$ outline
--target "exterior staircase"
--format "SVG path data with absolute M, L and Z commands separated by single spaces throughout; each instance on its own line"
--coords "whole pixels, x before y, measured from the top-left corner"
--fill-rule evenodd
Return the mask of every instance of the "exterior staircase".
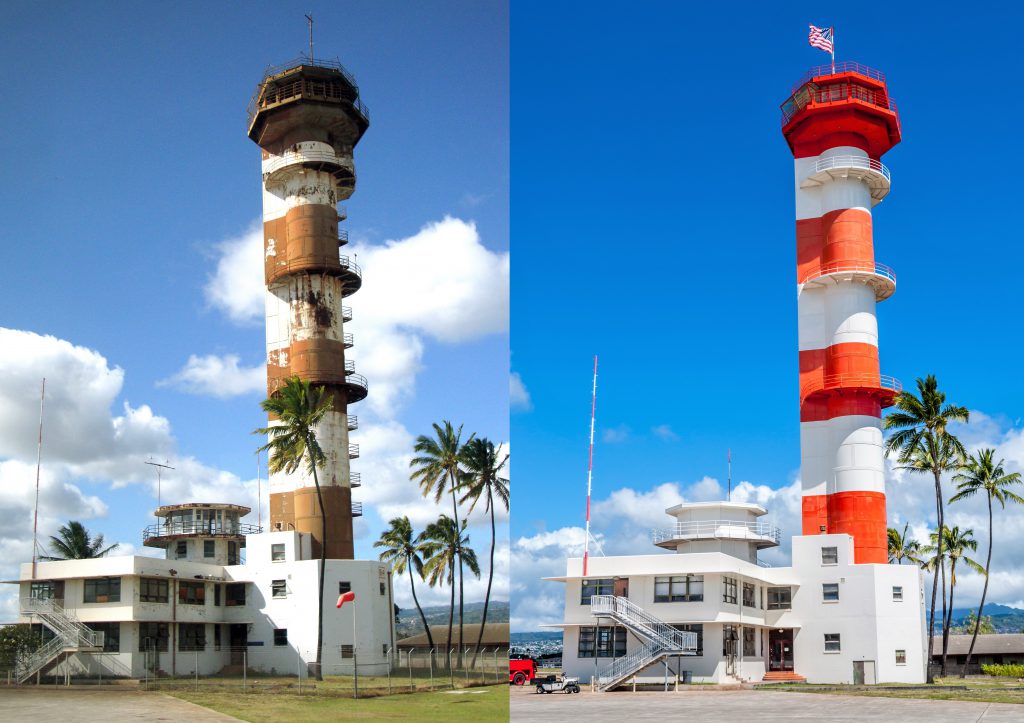
M 42 672 L 77 652 L 92 652 L 103 651 L 104 633 L 93 631 L 81 622 L 71 613 L 65 610 L 58 600 L 49 598 L 21 598 L 21 611 L 23 615 L 33 615 L 56 635 L 31 654 L 18 661 L 15 672 L 18 684 L 25 682 L 38 672 Z
M 794 682 L 799 683 L 806 682 L 806 678 L 792 671 L 767 671 L 763 678 L 763 682 Z
M 608 595 L 593 595 L 591 599 L 591 612 L 596 617 L 608 617 L 637 636 L 644 644 L 627 655 L 614 660 L 613 664 L 598 677 L 597 683 L 601 691 L 611 690 L 648 666 L 668 656 L 695 655 L 697 646 L 697 633 L 680 631 L 651 615 L 625 598 Z

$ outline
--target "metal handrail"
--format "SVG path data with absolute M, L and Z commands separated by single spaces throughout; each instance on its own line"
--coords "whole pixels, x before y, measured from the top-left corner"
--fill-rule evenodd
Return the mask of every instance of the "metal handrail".
M 326 68 L 338 70 L 354 91 L 354 98 L 345 100 L 349 101 L 368 123 L 369 119 L 369 108 L 360 100 L 358 85 L 353 75 L 337 60 L 313 60 L 302 54 L 301 56 L 286 63 L 275 66 L 267 66 L 264 72 L 263 77 L 247 106 L 248 125 L 251 127 L 257 111 L 257 105 L 267 83 L 267 79 L 293 69 L 304 66 Z
M 655 643 L 647 643 L 625 656 L 615 659 L 610 667 L 606 669 L 605 673 L 598 675 L 598 686 L 604 689 L 620 681 L 631 674 L 643 669 L 655 661 L 665 653 L 665 649 Z
M 801 386 L 801 397 L 804 398 L 817 391 L 834 389 L 864 387 L 890 390 L 898 394 L 902 392 L 902 385 L 900 381 L 892 376 L 867 373 L 827 374 L 819 380 L 811 380 Z
M 363 506 L 361 502 L 351 502 L 351 515 L 354 517 L 363 516 Z
M 853 100 L 864 102 L 898 114 L 896 103 L 884 91 L 865 87 L 849 81 L 818 87 L 805 86 L 799 89 L 784 102 L 781 107 L 783 125 L 787 124 L 800 112 L 810 105 L 825 106 L 835 103 Z
M 765 568 L 769 568 L 773 567 L 772 564 L 763 560 L 758 559 L 756 564 L 760 567 Z
M 345 360 L 344 365 L 344 370 L 347 375 L 355 373 L 355 364 L 353 360 Z
M 346 384 L 347 384 L 363 388 L 364 390 L 368 390 L 368 384 L 366 379 L 363 375 L 357 374 L 351 374 L 346 376 Z
M 840 168 L 854 168 L 879 172 L 886 180 L 891 182 L 891 175 L 889 169 L 879 161 L 865 156 L 846 154 L 817 158 L 815 165 L 815 173 Z
M 609 615 L 650 640 L 656 641 L 663 647 L 669 650 L 684 650 L 695 649 L 697 644 L 696 633 L 678 630 L 650 614 L 626 598 L 612 595 L 593 595 L 591 599 L 591 611 L 593 615 Z
M 264 180 L 284 167 L 309 163 L 325 163 L 334 165 L 344 168 L 348 168 L 352 165 L 346 159 L 338 156 L 333 152 L 318 150 L 288 150 L 265 164 L 262 173 Z
M 344 322 L 348 322 L 352 321 L 352 308 L 347 306 L 342 306 L 341 309 L 342 315 L 342 319 Z
M 360 454 L 359 444 L 349 444 L 348 455 L 350 459 L 354 459 L 359 458 Z
M 143 531 L 144 540 L 174 535 L 204 534 L 209 535 L 238 535 L 257 534 L 262 532 L 262 528 L 256 525 L 245 523 L 218 523 L 214 520 L 206 521 L 177 522 L 159 523 L 146 526 Z
M 843 61 L 834 65 L 826 64 L 815 66 L 809 69 L 791 89 L 791 94 L 795 93 L 798 89 L 813 78 L 849 72 L 855 72 L 871 79 L 884 83 L 886 79 L 883 72 L 853 61 Z
M 349 472 L 349 479 L 350 487 L 352 488 L 361 487 L 361 474 L 358 472 Z
M 351 333 L 344 333 L 342 339 L 344 348 L 347 349 L 354 347 L 354 335 Z
M 847 272 L 864 272 L 884 277 L 895 283 L 896 279 L 895 271 L 887 265 L 875 262 L 840 261 L 825 264 L 805 277 L 800 283 L 805 283 L 824 276 Z
M 702 521 L 677 522 L 674 527 L 667 530 L 652 530 L 652 539 L 655 544 L 671 540 L 687 538 L 739 538 L 748 539 L 752 536 L 759 538 L 767 538 L 779 544 L 781 537 L 780 529 L 776 526 L 768 523 L 751 521 L 721 520 L 700 520 Z M 742 530 L 742 536 L 737 533 Z
M 361 269 L 348 255 L 339 255 L 340 264 L 342 268 L 349 270 L 357 276 L 361 278 Z
M 354 431 L 358 429 L 359 425 L 358 419 L 358 415 L 347 415 L 347 427 L 348 431 Z
M 339 245 L 344 245 L 348 244 L 349 240 L 349 234 L 347 230 L 338 230 L 338 237 Z
M 66 648 L 66 643 L 63 637 L 58 635 L 26 657 L 19 659 L 16 664 L 15 673 L 18 683 L 22 683 L 43 667 Z

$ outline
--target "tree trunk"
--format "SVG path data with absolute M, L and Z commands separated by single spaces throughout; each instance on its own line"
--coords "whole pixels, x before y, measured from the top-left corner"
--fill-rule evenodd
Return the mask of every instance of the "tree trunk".
M 933 570 L 933 586 L 929 618 L 927 659 L 927 683 L 935 682 L 932 672 L 933 644 L 934 636 L 934 624 L 936 609 L 936 602 L 939 578 L 938 570 Z M 937 521 L 939 527 L 938 543 L 940 557 L 942 540 L 941 532 L 942 526 L 942 503 L 940 479 L 940 472 L 934 471 L 935 479 Z M 946 595 L 943 590 L 943 597 Z
M 318 619 L 318 633 L 315 668 L 315 678 L 318 682 L 323 680 L 322 669 L 323 627 L 323 606 L 326 551 L 326 522 L 325 511 L 315 463 L 315 460 L 312 468 L 321 519 L 321 548 L 319 572 Z M 353 640 L 353 658 L 355 661 L 355 640 Z M 307 439 L 307 449 L 311 449 L 310 439 Z
M 420 605 L 415 591 L 414 580 L 414 570 L 412 564 L 407 565 L 409 575 L 412 594 L 414 601 L 424 626 L 430 650 L 431 659 L 433 659 L 434 651 L 434 644 L 430 628 Z
M 968 667 L 970 663 L 976 640 L 979 633 L 988 586 L 993 542 L 992 497 L 989 491 L 988 496 L 989 530 L 989 540 L 986 564 L 985 569 L 985 580 L 984 585 L 976 621 L 969 650 L 960 674 L 960 678 L 965 678 Z
M 459 647 L 457 655 L 457 662 L 461 666 L 462 661 L 463 629 L 463 599 L 464 594 L 463 581 L 463 561 L 461 543 L 461 528 L 459 522 L 457 501 L 455 492 L 456 484 L 455 476 L 453 471 L 449 471 L 449 485 L 452 495 L 457 537 L 457 550 L 459 581 Z
M 947 632 L 943 642 L 943 671 L 946 667 L 946 662 L 948 642 L 948 632 L 951 628 L 954 600 L 955 574 L 955 568 L 956 560 L 952 558 L 950 572 L 950 592 L 948 614 L 947 614 L 945 627 Z
M 493 498 L 490 486 L 488 486 L 488 506 L 490 510 L 492 533 L 492 540 L 490 550 L 489 577 L 488 584 L 485 596 L 485 603 L 482 616 L 481 625 L 471 667 L 475 667 L 475 665 L 481 644 L 486 622 L 493 576 L 495 541 L 496 536 L 495 527 L 495 515 L 493 503 Z
M 451 670 L 451 654 L 450 656 L 452 638 L 453 620 L 455 603 L 454 568 L 454 561 L 449 566 L 450 574 L 451 597 L 447 647 L 446 653 L 447 665 Z

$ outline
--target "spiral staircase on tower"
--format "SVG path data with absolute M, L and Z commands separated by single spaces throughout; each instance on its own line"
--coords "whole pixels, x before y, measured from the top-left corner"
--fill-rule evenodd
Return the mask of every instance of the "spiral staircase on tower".
M 591 613 L 598 618 L 605 617 L 626 628 L 645 644 L 620 658 L 616 658 L 611 666 L 597 677 L 598 690 L 608 691 L 625 682 L 643 669 L 668 657 L 696 655 L 697 646 L 697 633 L 681 631 L 651 615 L 624 597 L 609 595 L 593 595 L 591 599 Z
M 15 672 L 18 684 L 23 683 L 38 673 L 44 673 L 73 654 L 81 652 L 93 652 L 102 651 L 104 642 L 104 633 L 91 630 L 71 613 L 64 609 L 58 600 L 51 598 L 22 598 L 21 603 L 22 614 L 33 616 L 54 633 L 54 637 L 32 653 L 18 661 Z

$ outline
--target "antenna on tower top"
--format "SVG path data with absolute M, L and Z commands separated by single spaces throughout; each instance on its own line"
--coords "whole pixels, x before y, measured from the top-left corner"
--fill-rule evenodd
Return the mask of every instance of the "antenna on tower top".
M 158 507 L 161 507 L 161 469 L 168 469 L 172 470 L 176 468 L 169 465 L 169 460 L 165 460 L 164 464 L 154 462 L 151 457 L 145 464 L 155 467 L 156 469 L 158 480 Z
M 313 47 L 314 49 L 313 36 L 313 17 L 312 11 L 304 16 L 308 20 L 309 36 L 309 54 L 310 64 L 313 64 L 314 58 L 314 54 Z
M 587 489 L 585 533 L 585 546 L 583 562 L 583 577 L 587 576 L 589 552 L 590 532 L 590 518 L 592 475 L 593 451 L 595 422 L 596 400 L 597 369 L 598 359 L 595 354 L 594 361 L 593 383 L 592 394 L 592 402 L 588 464 Z
M 728 484 L 727 501 L 731 501 L 731 448 L 727 448 L 727 476 Z

